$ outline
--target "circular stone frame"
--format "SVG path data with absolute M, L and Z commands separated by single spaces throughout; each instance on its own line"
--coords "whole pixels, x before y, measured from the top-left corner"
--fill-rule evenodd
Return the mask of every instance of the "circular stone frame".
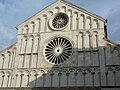
M 44 56 L 46 60 L 47 61 L 52 64 L 56 65 L 60 65 L 64 63 L 69 60 L 73 52 L 73 47 L 71 43 L 68 39 L 61 37 L 57 37 L 52 39 L 45 45 L 44 49 L 44 53 L 43 51 L 44 55 Z
M 68 26 L 69 18 L 67 14 L 63 13 L 58 13 L 54 15 L 49 19 L 49 25 L 51 29 L 58 31 L 64 29 Z

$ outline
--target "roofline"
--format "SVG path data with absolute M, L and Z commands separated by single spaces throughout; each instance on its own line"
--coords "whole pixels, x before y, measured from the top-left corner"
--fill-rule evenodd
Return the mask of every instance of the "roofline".
M 94 17 L 103 21 L 106 22 L 106 19 L 103 18 L 99 16 L 88 11 L 82 8 L 80 8 L 80 7 L 73 4 L 64 0 L 56 0 L 56 1 L 50 4 L 46 7 L 39 11 L 35 14 L 24 21 L 18 25 L 17 25 L 16 29 L 18 30 L 18 28 L 22 26 L 24 22 L 26 22 L 33 17 L 39 14 L 40 13 L 42 13 L 45 9 L 49 8 L 52 4 L 59 2 L 60 2 L 72 7 L 81 11 L 84 13 L 89 14 Z
M 6 48 L 1 51 L 0 50 L 0 54 L 4 53 L 7 49 L 9 52 L 9 48 L 10 49 L 16 45 L 17 43 L 18 42 L 15 43 L 10 46 Z
M 87 14 L 90 14 L 91 16 L 96 17 L 97 19 L 99 19 L 103 21 L 106 22 L 106 19 L 102 18 L 101 16 L 94 14 L 78 6 L 75 5 L 69 2 L 63 0 L 61 0 L 62 3 L 66 4 Z M 97 17 L 98 17 L 98 18 Z
M 26 22 L 33 17 L 40 13 L 42 13 L 42 11 L 43 11 L 49 7 L 53 4 L 57 2 L 58 2 L 58 0 L 56 0 L 56 1 L 50 4 L 46 7 L 42 9 L 32 16 L 27 19 L 21 23 L 17 25 L 16 29 L 18 30 L 19 27 L 23 25 L 24 22 Z M 59 2 L 60 2 L 61 1 L 59 1 Z
M 103 38 L 104 40 L 110 43 L 119 47 L 120 47 L 120 44 L 112 41 L 106 38 Z

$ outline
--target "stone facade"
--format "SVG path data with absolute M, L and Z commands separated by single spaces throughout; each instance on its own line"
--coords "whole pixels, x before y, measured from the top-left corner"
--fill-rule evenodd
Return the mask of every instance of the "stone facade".
M 67 87 L 69 90 L 73 90 L 74 87 L 77 90 L 119 90 L 120 88 L 120 45 L 112 42 L 107 39 L 106 20 L 98 16 L 87 11 L 72 4 L 62 0 L 58 0 L 35 15 L 21 24 L 17 26 L 18 32 L 18 38 L 17 43 L 6 49 L 0 52 L 0 84 L 1 90 L 9 89 L 10 90 L 39 90 L 40 88 L 46 90 L 60 90 L 58 89 L 66 90 Z

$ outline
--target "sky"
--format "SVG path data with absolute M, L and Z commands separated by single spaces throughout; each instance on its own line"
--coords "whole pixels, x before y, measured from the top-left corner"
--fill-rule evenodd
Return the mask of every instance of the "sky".
M 50 4 L 56 1 L 57 0 L 0 0 L 0 51 L 8 47 L 17 42 L 17 31 L 16 29 L 17 25 L 18 25 L 32 16 L 37 13 L 41 10 L 46 7 Z M 65 0 L 75 5 L 85 9 L 90 12 L 100 16 L 108 20 L 107 29 L 108 27 L 108 39 L 109 39 L 114 42 L 119 43 L 120 43 L 120 24 L 119 26 L 120 18 L 120 0 Z

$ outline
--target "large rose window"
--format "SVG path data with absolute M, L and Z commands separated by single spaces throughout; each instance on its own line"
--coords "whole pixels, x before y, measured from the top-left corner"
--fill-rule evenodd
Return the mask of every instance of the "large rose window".
M 48 43 L 45 47 L 44 51 L 44 55 L 47 61 L 53 64 L 61 64 L 67 61 L 68 61 L 71 56 L 72 52 L 72 44 L 71 44 L 69 40 L 68 42 L 68 40 L 64 38 L 58 37 L 59 38 L 55 38 L 48 42 Z

